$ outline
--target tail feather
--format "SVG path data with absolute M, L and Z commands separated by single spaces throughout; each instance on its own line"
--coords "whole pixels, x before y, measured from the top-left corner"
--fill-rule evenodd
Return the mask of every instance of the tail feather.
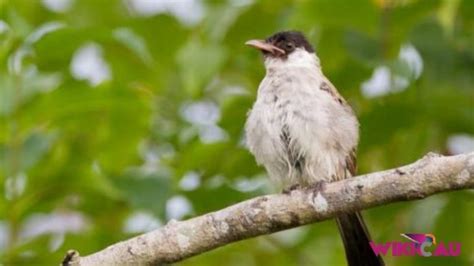
M 336 219 L 342 240 L 343 240 L 347 261 L 349 266 L 381 266 L 385 265 L 383 260 L 380 256 L 376 256 L 369 243 L 371 239 L 362 217 L 357 211 L 356 213 L 345 214 L 339 215 Z

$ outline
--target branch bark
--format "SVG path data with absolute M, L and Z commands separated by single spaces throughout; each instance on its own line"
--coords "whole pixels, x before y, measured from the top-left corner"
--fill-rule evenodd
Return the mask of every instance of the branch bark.
M 431 153 L 412 164 L 394 169 L 364 175 L 324 185 L 322 189 L 317 190 L 309 189 L 295 190 L 288 194 L 279 194 L 260 196 L 223 209 L 184 221 L 171 221 L 164 227 L 112 245 L 101 251 L 81 258 L 77 251 L 69 251 L 62 265 L 154 265 L 176 262 L 227 244 L 245 239 L 307 224 L 330 219 L 341 213 L 365 209 L 395 202 L 420 199 L 445 191 L 474 188 L 474 152 L 466 154 L 446 157 Z

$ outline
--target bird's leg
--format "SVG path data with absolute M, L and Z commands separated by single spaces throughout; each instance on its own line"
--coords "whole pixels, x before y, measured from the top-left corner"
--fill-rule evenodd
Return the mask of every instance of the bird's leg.
M 294 190 L 301 188 L 301 185 L 299 184 L 294 184 L 290 186 L 284 189 L 283 189 L 282 193 L 285 194 L 289 194 Z
M 309 185 L 307 188 L 316 192 L 322 192 L 324 189 L 327 182 L 328 181 L 320 180 L 322 181 L 318 181 Z

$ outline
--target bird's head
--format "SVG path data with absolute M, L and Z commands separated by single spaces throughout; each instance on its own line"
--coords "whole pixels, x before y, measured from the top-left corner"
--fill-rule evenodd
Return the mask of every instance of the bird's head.
M 302 33 L 297 31 L 281 31 L 283 32 L 278 32 L 264 40 L 248 40 L 245 44 L 260 50 L 264 54 L 265 64 L 266 68 L 273 67 L 296 65 L 313 65 L 315 64 L 319 66 L 319 60 L 316 56 L 313 48 Z

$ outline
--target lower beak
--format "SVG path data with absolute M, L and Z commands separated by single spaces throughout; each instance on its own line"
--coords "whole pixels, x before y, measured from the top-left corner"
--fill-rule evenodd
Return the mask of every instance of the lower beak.
M 262 51 L 268 52 L 274 55 L 279 54 L 285 55 L 285 51 L 279 48 L 272 44 L 266 43 L 265 41 L 261 40 L 250 40 L 245 43 L 245 44 L 253 47 L 258 49 Z

